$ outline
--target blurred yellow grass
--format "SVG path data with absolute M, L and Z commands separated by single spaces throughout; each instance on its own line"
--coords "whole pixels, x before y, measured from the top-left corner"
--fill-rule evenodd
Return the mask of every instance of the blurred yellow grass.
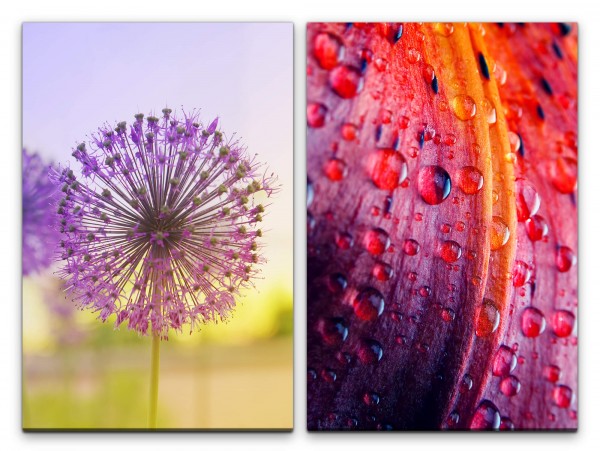
M 292 287 L 280 281 L 261 280 L 258 290 L 249 291 L 235 311 L 232 319 L 224 324 L 208 325 L 193 333 L 171 334 L 169 341 L 161 343 L 161 358 L 158 427 L 181 429 L 292 429 L 293 396 Z M 43 300 L 48 281 L 41 278 L 25 278 L 23 285 L 23 427 L 27 429 L 125 429 L 147 428 L 150 351 L 150 337 L 140 337 L 123 327 L 119 331 L 113 328 L 113 318 L 102 324 L 93 312 L 75 310 L 71 319 L 59 318 L 49 310 Z

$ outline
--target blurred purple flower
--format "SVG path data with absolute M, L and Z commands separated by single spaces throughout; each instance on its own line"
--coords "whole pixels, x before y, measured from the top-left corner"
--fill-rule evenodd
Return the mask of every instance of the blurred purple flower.
M 22 274 L 29 275 L 45 268 L 51 264 L 55 255 L 55 249 L 60 237 L 55 229 L 56 217 L 54 209 L 57 190 L 48 175 L 51 165 L 43 163 L 40 157 L 23 149 L 22 154 Z
M 265 176 L 260 170 L 261 166 L 245 154 L 245 149 L 237 140 L 227 139 L 217 129 L 217 118 L 205 129 L 197 122 L 198 113 L 184 114 L 181 120 L 175 117 L 170 109 L 163 109 L 163 118 L 136 114 L 134 123 L 128 128 L 125 122 L 119 122 L 115 129 L 105 124 L 88 142 L 78 145 L 72 155 L 81 166 L 81 177 L 68 167 L 55 175 L 64 195 L 58 202 L 60 221 L 62 257 L 67 263 L 61 271 L 67 288 L 81 306 L 95 309 L 104 322 L 112 313 L 116 314 L 115 327 L 126 320 L 129 328 L 146 335 L 150 325 L 154 333 L 166 339 L 170 328 L 180 331 L 185 323 L 193 328 L 203 323 L 225 319 L 236 304 L 235 296 L 241 287 L 252 285 L 251 278 L 257 273 L 256 264 L 261 262 L 257 240 L 263 233 L 255 227 L 262 219 L 264 205 L 254 203 L 253 195 L 260 192 L 272 195 L 273 176 Z

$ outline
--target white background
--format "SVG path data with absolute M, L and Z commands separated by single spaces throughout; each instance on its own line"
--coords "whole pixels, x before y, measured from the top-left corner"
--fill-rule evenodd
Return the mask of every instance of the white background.
M 158 2 L 151 0 L 132 2 L 105 0 L 94 2 L 61 0 L 49 1 L 20 0 L 4 3 L 0 10 L 0 154 L 2 158 L 0 165 L 0 251 L 4 254 L 1 259 L 0 332 L 0 449 L 116 450 L 121 449 L 163 450 L 167 448 L 270 450 L 291 449 L 340 450 L 421 448 L 451 450 L 517 450 L 534 447 L 546 450 L 597 449 L 600 442 L 600 342 L 600 289 L 596 284 L 600 270 L 600 201 L 600 175 L 594 164 L 600 165 L 600 141 L 597 136 L 600 116 L 600 50 L 600 4 L 582 0 L 531 2 L 522 0 L 478 1 L 456 0 L 400 1 L 251 0 L 186 1 Z M 21 25 L 24 21 L 294 21 L 295 80 L 295 325 L 295 431 L 291 433 L 162 433 L 158 434 L 88 433 L 21 433 L 20 378 L 21 353 L 20 268 Z M 486 433 L 358 433 L 306 433 L 305 366 L 306 348 L 305 319 L 305 129 L 305 26 L 308 21 L 433 21 L 578 21 L 580 26 L 580 80 L 579 91 L 580 131 L 579 196 L 580 244 L 578 265 L 580 270 L 579 321 L 580 352 L 579 433 L 537 433 L 492 434 Z

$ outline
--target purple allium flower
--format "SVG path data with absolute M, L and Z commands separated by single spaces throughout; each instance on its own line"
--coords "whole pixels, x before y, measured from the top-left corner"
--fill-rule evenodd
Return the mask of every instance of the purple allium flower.
M 22 154 L 22 248 L 22 275 L 29 275 L 45 268 L 52 263 L 55 252 L 55 248 L 60 238 L 55 229 L 56 218 L 54 208 L 57 190 L 49 177 L 49 171 L 52 166 L 48 164 L 44 164 L 40 157 L 23 149 Z
M 67 262 L 61 272 L 79 305 L 97 310 L 103 322 L 112 314 L 116 314 L 115 326 L 126 321 L 130 329 L 146 335 L 149 327 L 166 340 L 170 328 L 180 331 L 186 322 L 193 328 L 203 323 L 226 319 L 236 302 L 235 296 L 241 287 L 249 286 L 261 260 L 257 238 L 263 235 L 256 223 L 261 222 L 265 206 L 254 203 L 254 195 L 262 191 L 269 197 L 273 192 L 273 178 L 260 172 L 261 167 L 253 158 L 249 158 L 239 141 L 225 138 L 217 128 L 217 118 L 207 128 L 199 125 L 197 112 L 177 119 L 170 109 L 164 109 L 162 118 L 137 114 L 132 126 L 120 121 L 115 128 L 105 125 L 88 142 L 78 145 L 72 154 L 81 166 L 80 178 L 73 169 L 65 168 L 56 177 L 64 195 L 58 202 L 60 222 L 62 257 Z

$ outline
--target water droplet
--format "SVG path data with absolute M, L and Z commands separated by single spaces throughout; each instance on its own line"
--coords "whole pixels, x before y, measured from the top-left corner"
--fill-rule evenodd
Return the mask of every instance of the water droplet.
M 575 316 L 571 312 L 564 310 L 558 310 L 553 313 L 551 324 L 552 322 L 552 326 L 553 332 L 557 337 L 562 338 L 570 336 L 573 330 L 575 323 Z
M 525 262 L 521 261 L 516 261 L 512 272 L 513 278 L 513 286 L 517 287 L 521 287 L 528 283 L 531 277 L 531 270 L 529 266 Z
M 387 70 L 388 66 L 388 62 L 385 58 L 379 57 L 377 57 L 374 62 L 375 67 L 379 72 L 383 72 Z
M 504 378 L 500 383 L 500 389 L 503 394 L 508 397 L 512 397 L 519 393 L 521 386 L 520 382 L 517 377 L 511 375 Z
M 510 149 L 512 154 L 516 154 L 519 150 L 521 147 L 521 140 L 518 134 L 511 131 L 508 131 L 507 135 L 508 137 Z
M 377 280 L 382 281 L 388 281 L 393 277 L 394 273 L 393 268 L 389 264 L 382 262 L 376 262 L 372 270 L 372 274 Z
M 454 25 L 451 23 L 435 23 L 434 28 L 435 32 L 440 35 L 446 37 L 450 36 L 454 31 Z
M 339 345 L 345 341 L 348 335 L 348 330 L 342 318 L 329 318 L 325 319 L 320 319 L 317 328 L 324 342 L 329 345 Z
M 451 180 L 449 175 L 446 170 L 438 166 L 431 165 L 422 167 L 419 171 L 417 183 L 419 193 L 424 201 L 431 205 L 435 205 L 439 204 L 449 196 L 451 189 Z
M 488 299 L 484 299 L 482 304 L 477 310 L 477 326 L 475 329 L 475 334 L 479 337 L 487 337 L 496 332 L 500 323 L 500 314 L 492 301 Z
M 483 99 L 482 102 L 482 110 L 487 120 L 488 124 L 495 124 L 497 120 L 497 113 L 495 108 L 492 102 L 488 99 Z
M 457 221 L 455 225 L 455 229 L 459 232 L 461 232 L 465 230 L 465 223 L 461 221 Z
M 390 240 L 388 234 L 383 230 L 379 228 L 368 230 L 364 235 L 362 242 L 364 247 L 370 254 L 375 255 L 380 255 L 387 250 L 390 244 Z
M 465 374 L 462 379 L 460 383 L 459 389 L 462 394 L 466 393 L 471 390 L 473 386 L 473 382 L 472 378 L 469 374 Z
M 314 49 L 313 53 L 320 67 L 327 70 L 333 69 L 343 59 L 344 51 L 344 47 L 341 41 L 336 37 L 328 33 L 319 33 L 314 40 Z
M 351 123 L 346 123 L 342 125 L 341 134 L 342 132 L 342 138 L 346 141 L 351 141 L 355 140 L 358 135 L 358 130 L 357 126 Z
M 435 76 L 435 71 L 433 67 L 429 64 L 425 64 L 423 68 L 422 73 L 424 80 L 429 84 L 434 80 Z
M 384 299 L 381 293 L 375 289 L 370 287 L 367 287 L 358 294 L 354 300 L 353 305 L 354 311 L 358 318 L 365 321 L 374 320 L 382 314 L 384 307 Z
M 484 180 L 483 176 L 480 171 L 476 168 L 472 166 L 467 166 L 460 169 L 457 174 L 457 184 L 462 191 L 466 194 L 471 195 L 475 194 L 481 190 L 483 186 Z
M 330 383 L 336 382 L 335 381 L 337 377 L 336 373 L 333 370 L 329 369 L 323 369 L 320 374 L 321 374 L 321 377 L 325 382 Z
M 419 62 L 421 58 L 421 54 L 417 49 L 413 48 L 409 48 L 407 52 L 407 61 L 411 64 L 415 64 Z
M 512 420 L 508 417 L 502 417 L 501 419 L 500 426 L 500 430 L 514 430 L 515 428 L 515 426 Z
M 406 255 L 413 256 L 417 254 L 420 250 L 420 245 L 416 240 L 412 239 L 406 239 L 403 244 L 403 250 Z
M 325 120 L 327 111 L 327 107 L 320 103 L 312 102 L 307 105 L 307 123 L 309 127 L 314 128 L 320 128 L 325 124 Z
M 508 242 L 510 235 L 510 231 L 508 227 L 502 218 L 497 216 L 493 216 L 492 221 L 490 225 L 490 246 L 491 250 L 497 250 L 501 248 Z
M 342 232 L 337 232 L 336 235 L 335 240 L 337 247 L 343 250 L 346 250 L 352 247 L 354 243 L 353 237 L 348 233 Z
M 421 287 L 420 287 L 418 291 L 419 296 L 425 298 L 430 297 L 432 292 L 430 287 L 425 285 Z
M 454 311 L 450 308 L 443 308 L 441 311 L 441 316 L 444 322 L 450 322 L 454 320 L 456 315 Z
M 407 174 L 407 163 L 403 156 L 398 152 L 392 149 L 380 149 L 369 159 L 370 171 L 373 182 L 378 188 L 385 190 L 393 190 L 399 186 L 406 178 Z
M 500 377 L 506 377 L 513 371 L 517 364 L 517 358 L 514 352 L 508 347 L 504 345 L 501 345 L 495 354 L 492 369 L 492 375 Z
M 346 289 L 347 285 L 347 280 L 343 274 L 338 273 L 334 273 L 329 276 L 327 280 L 327 286 L 330 292 L 337 294 L 342 293 Z
M 360 361 L 365 364 L 372 364 L 376 363 L 381 360 L 383 354 L 383 350 L 381 346 L 377 341 L 373 340 L 363 340 L 360 345 L 357 354 Z
M 560 368 L 556 365 L 547 365 L 546 367 L 545 365 L 543 372 L 544 378 L 548 381 L 552 383 L 556 383 L 560 378 L 562 373 Z
M 454 97 L 452 101 L 452 106 L 455 116 L 461 120 L 465 121 L 473 118 L 476 114 L 477 108 L 474 100 L 470 96 L 466 95 L 459 95 Z
M 306 198 L 307 208 L 309 208 L 313 201 L 314 197 L 314 188 L 312 183 L 310 179 L 307 179 L 307 191 Z
M 445 262 L 449 263 L 453 263 L 457 261 L 461 257 L 462 253 L 462 248 L 458 243 L 454 241 L 448 240 L 440 244 L 439 251 L 439 255 Z
M 363 82 L 362 77 L 357 69 L 344 65 L 339 65 L 330 72 L 329 79 L 329 83 L 334 92 L 339 96 L 345 99 L 348 99 L 353 97 L 362 90 Z
M 546 321 L 544 316 L 541 311 L 534 307 L 527 307 L 523 312 L 521 318 L 521 328 L 524 336 L 530 338 L 534 338 L 538 336 L 544 332 L 546 325 Z
M 534 242 L 539 241 L 545 238 L 548 234 L 548 226 L 546 221 L 543 217 L 538 215 L 534 215 L 525 221 L 525 226 L 527 234 L 530 240 Z
M 516 201 L 517 217 L 518 221 L 523 222 L 532 216 L 536 214 L 539 209 L 541 201 L 540 202 L 540 197 L 534 185 L 525 179 L 520 178 L 515 181 L 516 189 Z
M 446 422 L 448 427 L 455 427 L 458 423 L 460 419 L 459 413 L 457 411 L 453 411 L 449 414 L 448 418 Z
M 549 170 L 550 179 L 553 185 L 560 193 L 567 194 L 573 193 L 577 187 L 577 160 L 570 157 L 559 157 L 551 163 Z
M 367 406 L 371 406 L 378 405 L 380 401 L 380 396 L 377 394 L 373 392 L 368 392 L 363 395 L 363 401 Z
M 330 158 L 325 164 L 323 168 L 325 175 L 332 181 L 339 181 L 343 179 L 347 174 L 348 169 L 346 164 L 343 160 L 335 158 Z
M 560 273 L 561 272 L 566 272 L 575 264 L 577 260 L 575 255 L 571 248 L 564 246 L 559 246 L 557 250 L 556 259 L 556 265 Z
M 470 429 L 479 430 L 497 430 L 500 426 L 500 414 L 498 408 L 489 400 L 485 399 L 478 406 L 471 420 Z
M 552 398 L 554 402 L 558 407 L 563 408 L 567 408 L 571 405 L 572 397 L 572 389 L 565 385 L 559 385 L 553 388 L 552 394 Z

